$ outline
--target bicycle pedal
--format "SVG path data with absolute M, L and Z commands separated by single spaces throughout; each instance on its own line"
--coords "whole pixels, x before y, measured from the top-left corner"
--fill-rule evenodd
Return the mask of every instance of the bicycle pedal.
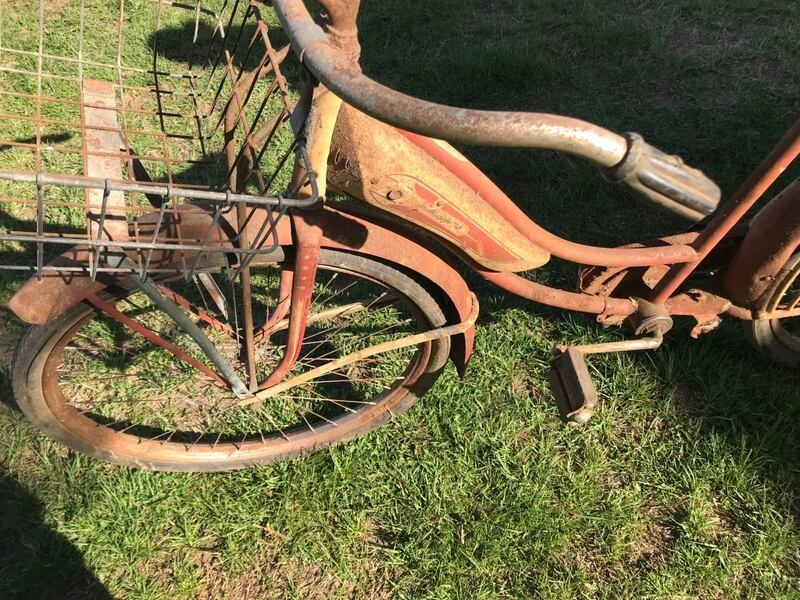
M 554 354 L 549 375 L 550 387 L 562 418 L 567 424 L 572 426 L 585 424 L 594 415 L 594 409 L 598 403 L 598 396 L 582 353 L 575 347 L 567 347 L 563 349 L 554 349 Z

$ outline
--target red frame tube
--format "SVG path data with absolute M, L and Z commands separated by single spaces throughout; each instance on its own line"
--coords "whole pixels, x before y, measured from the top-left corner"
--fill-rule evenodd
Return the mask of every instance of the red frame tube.
M 465 157 L 444 142 L 409 132 L 398 128 L 398 132 L 431 155 L 446 168 L 474 190 L 505 219 L 514 227 L 533 242 L 556 257 L 580 264 L 602 266 L 618 266 L 623 265 L 632 267 L 693 262 L 697 260 L 697 254 L 692 246 L 682 245 L 637 248 L 609 248 L 592 246 L 575 243 L 555 235 L 541 227 L 532 220 L 497 186 L 481 171 Z
M 679 245 L 650 248 L 606 248 L 581 245 L 560 238 L 543 229 L 529 218 L 482 172 L 465 157 L 445 142 L 398 129 L 399 133 L 423 149 L 473 189 L 511 224 L 535 243 L 559 258 L 586 265 L 635 267 L 668 264 L 673 265 L 653 291 L 652 303 L 664 304 L 675 294 L 685 280 L 744 216 L 781 174 L 800 155 L 800 122 L 798 120 L 722 209 L 701 232 L 691 245 Z M 604 298 L 561 290 L 538 284 L 512 273 L 491 272 L 471 263 L 479 274 L 508 292 L 543 304 L 574 311 L 598 314 L 630 315 L 635 311 L 635 303 L 625 299 Z
M 723 208 L 703 230 L 692 245 L 696 248 L 698 257 L 695 261 L 673 267 L 660 281 L 654 290 L 652 301 L 656 304 L 662 304 L 677 291 L 680 286 L 699 264 L 745 215 L 750 208 L 756 203 L 783 172 L 800 154 L 800 119 L 789 130 L 757 168 L 747 179 Z
M 514 273 L 505 273 L 477 270 L 480 275 L 497 286 L 511 293 L 529 300 L 557 308 L 593 314 L 610 314 L 626 316 L 634 313 L 637 305 L 631 300 L 571 292 L 543 285 L 524 278 Z

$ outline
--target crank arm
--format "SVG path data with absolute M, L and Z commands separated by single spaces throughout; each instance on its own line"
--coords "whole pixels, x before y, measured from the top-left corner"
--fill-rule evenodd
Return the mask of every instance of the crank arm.
M 590 420 L 599 401 L 597 393 L 584 358 L 587 355 L 594 354 L 657 349 L 661 344 L 664 338 L 658 334 L 650 337 L 639 338 L 615 342 L 570 346 L 559 346 L 554 349 L 549 378 L 550 388 L 562 418 L 569 425 L 582 425 Z
M 558 346 L 554 348 L 549 379 L 551 390 L 562 418 L 569 425 L 583 425 L 590 420 L 599 401 L 597 393 L 584 358 L 586 355 L 634 351 L 650 350 L 659 348 L 663 342 L 663 337 L 672 328 L 672 320 L 662 306 L 655 305 L 643 299 L 637 299 L 638 309 L 632 319 L 636 326 L 636 334 L 644 337 L 614 342 L 568 346 Z

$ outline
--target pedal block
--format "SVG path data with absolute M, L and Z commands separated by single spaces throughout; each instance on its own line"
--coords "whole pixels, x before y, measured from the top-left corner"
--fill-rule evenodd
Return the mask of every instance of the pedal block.
M 564 350 L 555 349 L 549 376 L 551 391 L 555 399 L 562 418 L 569 425 L 578 425 L 585 424 L 593 416 L 595 407 L 598 403 L 598 397 L 585 361 L 580 351 L 574 347 L 568 347 Z

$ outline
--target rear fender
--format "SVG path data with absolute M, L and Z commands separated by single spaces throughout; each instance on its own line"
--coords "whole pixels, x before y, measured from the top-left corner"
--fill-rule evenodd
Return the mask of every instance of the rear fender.
M 305 213 L 306 220 L 320 226 L 324 232 L 322 247 L 351 251 L 377 259 L 423 277 L 432 286 L 444 302 L 448 325 L 458 323 L 469 317 L 471 306 L 470 294 L 466 283 L 454 268 L 413 238 L 411 233 L 390 230 L 363 215 L 357 216 L 327 207 Z M 27 281 L 8 303 L 8 308 L 24 321 L 33 324 L 43 324 L 63 313 L 89 296 L 121 282 L 119 278 L 106 273 L 98 274 L 97 281 L 92 281 L 87 273 L 69 273 L 45 271 L 41 280 L 34 277 Z M 180 233 L 183 239 L 202 239 L 212 222 L 208 214 L 187 208 L 175 221 L 164 226 L 159 236 L 167 239 Z M 474 326 L 464 333 L 453 337 L 451 356 L 459 372 L 463 373 L 472 351 L 474 339 Z M 89 249 L 73 248 L 56 258 L 50 265 L 79 266 L 88 264 Z M 280 219 L 276 227 L 276 235 L 281 246 L 291 246 L 293 242 L 290 219 Z M 210 245 L 225 246 L 233 232 L 229 223 L 222 221 L 210 239 Z M 151 268 L 164 268 L 178 263 L 179 257 L 169 253 L 155 252 L 151 260 Z M 253 231 L 258 231 L 266 216 L 265 210 L 256 209 L 250 225 Z M 136 225 L 139 231 L 146 230 L 148 224 L 152 227 L 153 215 L 146 215 L 139 219 Z M 139 252 L 133 250 L 127 253 L 134 262 L 140 259 Z M 189 263 L 193 254 L 185 253 L 183 258 Z
M 751 222 L 749 229 L 726 271 L 724 283 L 726 291 L 737 304 L 751 308 L 757 308 L 759 300 L 791 256 L 796 253 L 800 243 L 800 179 L 797 179 L 766 205 Z

